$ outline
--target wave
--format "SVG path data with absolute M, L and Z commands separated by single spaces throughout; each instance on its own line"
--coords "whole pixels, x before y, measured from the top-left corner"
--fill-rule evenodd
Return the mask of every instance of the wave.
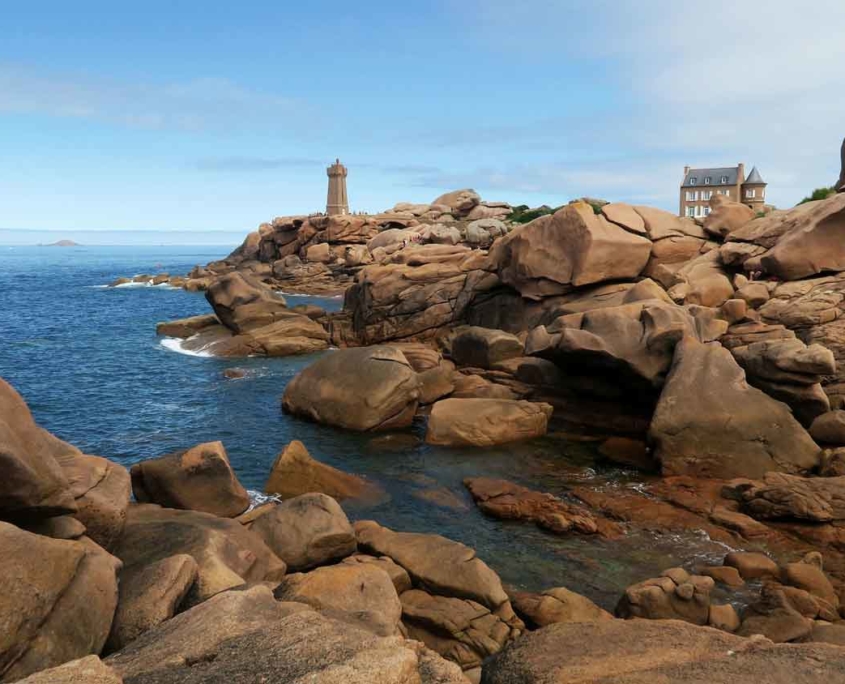
M 183 344 L 187 341 L 179 338 L 172 338 L 168 337 L 160 340 L 160 346 L 170 351 L 190 356 L 206 358 L 213 358 L 212 354 L 202 349 L 198 350 L 192 350 L 184 348 Z
M 278 295 L 279 294 L 285 297 L 305 298 L 309 298 L 330 299 L 342 299 L 344 294 L 334 295 L 312 294 L 278 291 Z
M 153 286 L 152 281 L 133 282 L 122 283 L 117 285 L 106 284 L 100 285 L 92 285 L 87 287 L 94 289 L 101 289 L 142 288 L 152 288 L 170 290 L 178 290 L 183 288 L 174 286 L 167 282 L 154 285 Z

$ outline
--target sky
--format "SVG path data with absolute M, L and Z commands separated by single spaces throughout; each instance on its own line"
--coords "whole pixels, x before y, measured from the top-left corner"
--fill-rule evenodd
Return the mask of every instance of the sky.
M 348 190 L 352 210 L 379 211 L 401 201 L 428 202 L 449 190 L 472 186 L 485 199 L 532 205 L 559 205 L 582 195 L 676 209 L 683 166 L 757 165 L 768 185 L 768 202 L 788 208 L 815 188 L 832 184 L 839 175 L 839 147 L 845 132 L 845 1 L 817 0 L 808 6 L 791 0 L 711 0 L 704 4 L 648 0 L 425 0 L 414 2 L 312 0 L 308 2 L 155 0 L 139 2 L 0 0 L 0 243 L 31 241 L 30 236 L 84 237 L 90 242 L 226 242 L 277 216 L 321 210 L 325 206 L 326 167 L 338 156 L 349 169 Z

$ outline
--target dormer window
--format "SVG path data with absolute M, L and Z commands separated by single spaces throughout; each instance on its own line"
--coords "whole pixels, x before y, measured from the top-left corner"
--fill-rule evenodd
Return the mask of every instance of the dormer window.
M 721 184 L 724 185 L 728 183 L 728 176 L 722 176 L 721 179 Z
M 696 177 L 692 177 L 689 179 L 689 183 L 691 186 L 695 186 L 697 183 L 697 179 Z
M 711 177 L 707 176 L 709 177 L 705 177 L 704 184 L 706 185 L 710 185 L 711 183 Z

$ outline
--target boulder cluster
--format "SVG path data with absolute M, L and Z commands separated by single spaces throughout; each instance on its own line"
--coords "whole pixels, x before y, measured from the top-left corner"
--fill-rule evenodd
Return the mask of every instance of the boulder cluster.
M 543 681 L 576 666 L 567 655 L 573 638 L 602 650 L 601 659 L 581 661 L 593 672 L 618 672 L 636 636 L 647 645 L 648 667 L 720 668 L 726 677 L 753 667 L 762 648 L 798 681 L 810 662 L 829 681 L 845 671 L 845 651 L 824 644 L 842 644 L 841 601 L 816 552 L 781 566 L 762 554 L 730 553 L 722 566 L 703 568 L 695 576 L 678 567 L 626 590 L 614 615 L 563 586 L 536 593 L 507 591 L 497 574 L 469 547 L 439 535 L 393 531 L 372 520 L 351 522 L 337 500 L 383 498 L 378 485 L 315 461 L 300 442 L 291 442 L 276 458 L 265 489 L 274 499 L 255 508 L 233 471 L 223 444 L 214 441 L 133 464 L 129 471 L 109 459 L 86 455 L 37 426 L 21 396 L 0 380 L 0 464 L 7 476 L 0 484 L 0 568 L 5 584 L 0 600 L 0 681 L 34 684 L 270 681 L 284 683 L 466 684 L 484 682 Z M 529 519 L 556 533 L 621 534 L 623 528 L 580 506 L 501 481 L 475 478 L 466 484 L 485 511 L 500 517 Z M 733 607 L 710 602 L 715 581 L 733 588 L 762 579 L 761 595 L 739 617 Z M 748 502 L 784 499 L 764 493 L 781 482 L 737 483 L 734 494 Z M 678 639 L 697 645 L 694 655 L 665 660 L 664 650 L 677 654 Z M 785 652 L 774 643 L 814 642 Z M 726 663 L 720 651 L 728 644 L 737 655 Z M 646 618 L 628 627 L 630 617 Z

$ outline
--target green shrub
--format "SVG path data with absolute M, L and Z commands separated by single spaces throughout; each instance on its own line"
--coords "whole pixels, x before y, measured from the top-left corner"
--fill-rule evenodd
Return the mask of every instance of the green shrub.
M 810 196 L 804 198 L 798 205 L 809 202 L 827 199 L 837 193 L 834 187 L 824 187 L 815 189 Z
M 511 222 L 522 224 L 529 223 L 537 218 L 555 213 L 562 207 L 555 207 L 543 206 L 532 209 L 525 205 L 520 205 L 513 208 L 512 213 L 505 219 Z

